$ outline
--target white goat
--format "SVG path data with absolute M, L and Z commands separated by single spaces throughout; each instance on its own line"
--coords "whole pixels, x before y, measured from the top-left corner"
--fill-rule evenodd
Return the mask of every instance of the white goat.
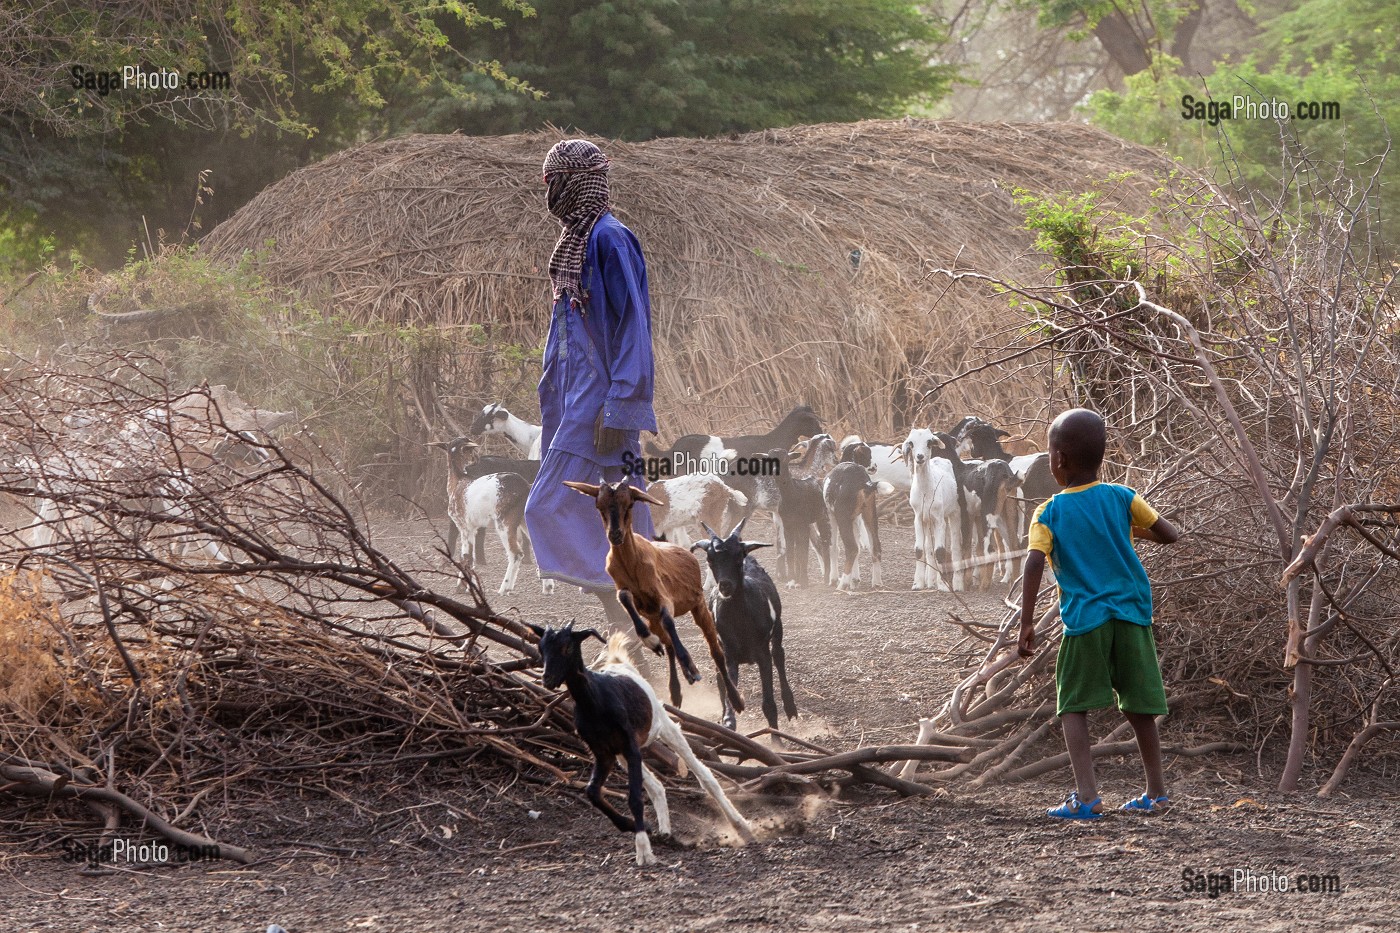
M 525 421 L 512 414 L 499 403 L 485 405 L 473 425 L 470 434 L 501 434 L 511 441 L 528 459 L 537 460 L 541 459 L 541 445 L 542 427 Z
M 910 477 L 910 504 L 914 511 L 915 557 L 914 590 L 932 588 L 947 591 L 950 587 L 936 564 L 951 563 L 952 589 L 964 589 L 962 512 L 956 475 L 949 461 L 940 456 L 943 448 L 930 429 L 918 428 L 912 430 L 902 446 L 902 455 Z

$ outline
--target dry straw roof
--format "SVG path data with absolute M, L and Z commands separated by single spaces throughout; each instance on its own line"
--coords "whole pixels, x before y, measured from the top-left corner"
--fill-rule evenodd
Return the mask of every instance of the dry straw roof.
M 1006 304 L 966 288 L 947 294 L 925 277 L 931 267 L 951 265 L 1024 280 L 1038 277 L 1041 263 L 1010 192 L 1018 187 L 1045 194 L 1088 190 L 1123 172 L 1136 173 L 1111 185 L 1122 210 L 1142 212 L 1173 166 L 1163 155 L 1075 124 L 977 124 L 904 120 L 798 127 L 720 139 L 667 139 L 638 143 L 597 140 L 612 159 L 614 212 L 640 236 L 649 263 L 663 436 L 700 428 L 736 429 L 762 423 L 794 402 L 809 402 L 830 419 L 876 435 L 890 432 L 902 379 L 917 394 L 931 372 L 949 373 L 975 353 L 970 347 L 1007 316 Z M 539 166 L 557 130 L 503 137 L 409 136 L 347 150 L 273 184 L 205 239 L 204 248 L 216 258 L 233 259 L 247 250 L 266 252 L 260 268 L 272 281 L 299 286 L 356 318 L 453 325 L 482 324 L 500 341 L 541 346 L 548 322 L 547 259 L 558 228 L 544 208 Z M 1008 404 L 1026 404 L 1039 390 L 1023 381 L 992 393 L 974 383 L 958 386 L 923 415 L 936 417 L 970 408 L 1005 412 Z

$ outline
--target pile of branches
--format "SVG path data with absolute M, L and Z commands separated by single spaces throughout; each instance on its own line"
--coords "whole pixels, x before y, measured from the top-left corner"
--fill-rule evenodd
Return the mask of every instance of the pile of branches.
M 1156 624 L 1169 693 L 1178 704 L 1208 698 L 1216 715 L 1196 723 L 1212 737 L 1240 741 L 1277 771 L 1280 790 L 1298 790 L 1306 767 L 1319 768 L 1319 794 L 1334 793 L 1365 748 L 1381 756 L 1396 754 L 1400 714 L 1395 672 L 1400 666 L 1400 629 L 1393 609 L 1400 597 L 1400 383 L 1400 324 L 1395 267 L 1373 235 L 1378 206 L 1375 179 L 1352 184 L 1290 147 L 1291 171 L 1278 204 L 1235 205 L 1211 187 L 1163 209 L 1189 237 L 1168 238 L 1132 219 L 1106 213 L 1057 230 L 1065 250 L 1053 284 L 1033 288 L 962 270 L 942 270 L 940 281 L 1014 297 L 1028 319 L 988 351 L 988 368 L 1048 358 L 1066 375 L 1057 406 L 1085 405 L 1103 413 L 1110 425 L 1110 455 L 1104 477 L 1138 488 L 1186 532 L 1173 548 L 1142 548 L 1157 598 Z M 992 643 L 971 662 L 965 679 L 924 731 L 977 742 L 985 748 L 968 769 L 1024 777 L 1037 772 L 1017 759 L 1052 727 L 1051 647 L 1023 666 L 1013 664 L 1017 612 L 1010 612 L 1000 630 L 978 633 Z M 1057 628 L 1048 615 L 1040 623 L 1043 637 Z M 1117 732 L 1101 746 L 1107 752 L 1119 745 Z
M 342 788 L 389 771 L 453 762 L 481 780 L 512 773 L 527 781 L 575 785 L 586 751 L 573 732 L 568 696 L 543 689 L 532 670 L 539 656 L 528 628 L 491 610 L 476 579 L 445 559 L 434 566 L 407 566 L 377 544 L 363 507 L 311 443 L 270 435 L 272 417 L 219 387 L 174 388 L 152 360 L 113 355 L 65 371 L 13 358 L 0 381 L 0 486 L 7 512 L 0 557 L 0 794 L 70 799 L 90 808 L 109 833 L 127 821 L 186 845 L 216 844 L 189 827 L 219 823 L 209 804 L 299 788 Z M 937 760 L 942 750 L 897 748 L 834 752 L 808 745 L 788 753 L 677 711 L 699 752 L 724 774 L 762 786 L 843 782 L 886 785 L 908 794 L 928 791 L 872 767 L 913 754 Z M 222 856 L 247 861 L 254 853 L 223 843 Z

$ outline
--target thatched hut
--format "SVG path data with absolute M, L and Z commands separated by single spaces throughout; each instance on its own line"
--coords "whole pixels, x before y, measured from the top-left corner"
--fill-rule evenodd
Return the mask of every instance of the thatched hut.
M 904 120 L 800 127 L 711 140 L 665 139 L 642 143 L 599 141 L 614 161 L 612 188 L 617 215 L 639 234 L 649 260 L 658 366 L 658 410 L 666 437 L 685 431 L 752 428 L 798 401 L 811 403 L 837 426 L 890 435 L 910 416 L 935 418 L 969 409 L 1005 415 L 1039 413 L 1044 387 L 1023 376 L 991 393 L 986 383 L 962 382 L 918 412 L 918 398 L 936 375 L 954 372 L 976 353 L 975 343 L 1008 322 L 1006 303 L 964 289 L 950 293 L 928 280 L 927 269 L 948 264 L 1027 281 L 1044 274 L 1013 189 L 1049 194 L 1108 187 L 1121 210 L 1142 214 L 1173 166 L 1164 156 L 1086 126 L 1069 124 L 976 124 Z M 548 321 L 546 261 L 558 228 L 544 209 L 539 166 L 557 131 L 505 137 L 409 136 L 347 150 L 275 183 L 205 239 L 202 248 L 220 260 L 259 250 L 261 274 L 319 297 L 353 319 L 485 328 L 491 342 L 541 347 Z M 463 396 L 493 394 L 494 386 L 483 379 L 462 389 Z M 516 388 L 522 414 L 532 413 L 524 390 Z

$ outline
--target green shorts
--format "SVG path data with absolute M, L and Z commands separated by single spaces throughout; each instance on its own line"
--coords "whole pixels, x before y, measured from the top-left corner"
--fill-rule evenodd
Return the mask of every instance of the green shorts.
M 1109 707 L 1114 704 L 1115 694 L 1118 708 L 1125 712 L 1157 715 L 1168 713 L 1166 698 L 1151 627 L 1120 620 L 1110 621 L 1082 635 L 1063 637 L 1056 662 L 1057 715 Z

